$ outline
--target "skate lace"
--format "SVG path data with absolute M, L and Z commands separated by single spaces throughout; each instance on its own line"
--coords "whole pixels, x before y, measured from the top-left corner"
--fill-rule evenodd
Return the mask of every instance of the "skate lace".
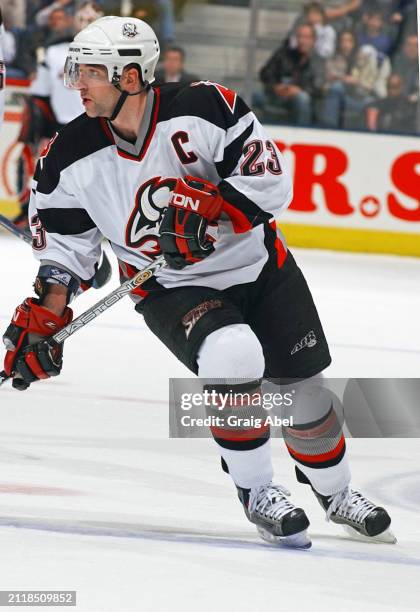
M 345 489 L 331 496 L 328 500 L 330 503 L 326 515 L 326 520 L 328 521 L 334 512 L 344 518 L 346 518 L 355 522 L 362 523 L 367 516 L 376 506 L 362 495 L 358 492 L 346 487 Z
M 287 496 L 290 496 L 290 491 L 281 485 L 274 485 L 270 483 L 251 490 L 249 506 L 249 513 L 257 512 L 265 517 L 277 520 L 287 513 L 295 508 L 293 504 L 287 500 Z

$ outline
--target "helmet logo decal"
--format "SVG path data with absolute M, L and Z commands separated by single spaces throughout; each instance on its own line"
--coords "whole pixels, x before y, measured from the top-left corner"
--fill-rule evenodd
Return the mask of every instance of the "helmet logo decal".
M 138 35 L 137 27 L 136 24 L 127 22 L 123 24 L 122 32 L 123 36 L 130 38 L 132 38 Z

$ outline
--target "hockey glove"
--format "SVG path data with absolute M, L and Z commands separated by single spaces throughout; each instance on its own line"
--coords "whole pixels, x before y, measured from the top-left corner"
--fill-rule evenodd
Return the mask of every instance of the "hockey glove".
M 61 344 L 53 347 L 44 339 L 53 335 L 62 328 L 72 321 L 73 311 L 67 306 L 61 318 L 49 310 L 39 305 L 35 299 L 28 298 L 16 308 L 12 321 L 3 336 L 3 341 L 7 351 L 4 363 L 4 370 L 8 376 L 13 376 L 13 387 L 18 390 L 25 390 L 35 381 L 59 375 L 62 367 L 62 356 L 63 348 Z
M 216 221 L 220 216 L 223 200 L 217 187 L 208 181 L 190 176 L 177 180 L 168 207 L 164 213 L 159 232 L 160 236 L 159 242 L 162 252 L 169 267 L 178 270 L 202 260 L 214 252 L 214 243 L 217 227 Z

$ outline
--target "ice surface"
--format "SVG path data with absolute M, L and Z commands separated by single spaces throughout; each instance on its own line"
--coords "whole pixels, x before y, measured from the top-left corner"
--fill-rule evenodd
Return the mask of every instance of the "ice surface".
M 273 549 L 259 540 L 236 499 L 230 479 L 219 468 L 217 451 L 212 440 L 168 440 L 167 379 L 190 374 L 149 332 L 127 298 L 66 343 L 64 372 L 58 379 L 34 385 L 29 392 L 19 393 L 6 386 L 0 390 L 1 421 L 0 438 L 0 538 L 2 555 L 0 589 L 77 590 L 79 612 L 156 611 L 208 612 L 283 610 L 301 611 L 335 609 L 354 612 L 420 610 L 420 446 L 417 440 L 348 440 L 355 485 L 378 503 L 385 504 L 392 515 L 398 545 L 365 544 L 349 540 L 338 526 L 327 524 L 309 489 L 295 482 L 291 462 L 280 439 L 272 441 L 277 480 L 292 489 L 294 502 L 305 507 L 311 521 L 312 550 L 306 552 Z M 420 260 L 295 250 L 295 254 L 309 282 L 329 339 L 334 360 L 327 373 L 336 376 L 417 377 L 420 370 Z M 29 291 L 37 268 L 27 247 L 12 237 L 0 237 L 1 284 L 0 323 L 4 330 L 16 305 Z M 77 315 L 102 294 L 91 291 L 75 303 Z

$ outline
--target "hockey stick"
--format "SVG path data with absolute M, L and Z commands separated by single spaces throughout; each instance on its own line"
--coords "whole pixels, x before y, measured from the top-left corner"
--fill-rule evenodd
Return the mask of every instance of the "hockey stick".
M 104 250 L 102 255 L 102 260 L 91 280 L 92 287 L 98 289 L 104 286 L 110 279 L 112 275 L 112 267 Z M 32 244 L 32 238 L 31 234 L 18 228 L 17 226 L 6 217 L 0 214 L 0 225 L 9 231 L 14 235 L 23 241 L 28 244 Z
M 24 242 L 28 244 L 32 244 L 32 238 L 30 234 L 20 229 L 11 221 L 6 217 L 0 214 L 0 225 L 2 226 Z
M 163 255 L 161 255 L 150 264 L 138 272 L 130 279 L 123 283 L 113 291 L 103 298 L 65 327 L 51 337 L 44 341 L 52 348 L 56 345 L 62 343 L 73 334 L 81 329 L 91 321 L 99 316 L 132 291 L 142 285 L 154 275 L 157 270 L 166 265 L 166 263 Z M 0 386 L 10 378 L 3 370 L 0 374 Z

